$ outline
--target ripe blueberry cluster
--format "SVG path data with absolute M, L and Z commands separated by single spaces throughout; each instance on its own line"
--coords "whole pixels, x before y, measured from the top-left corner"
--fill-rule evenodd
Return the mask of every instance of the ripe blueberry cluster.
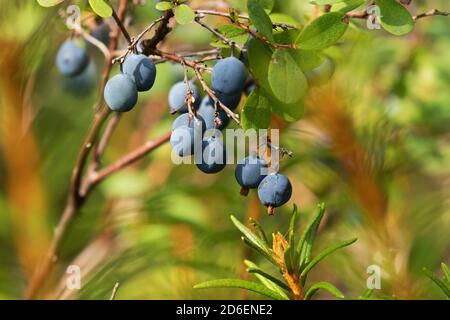
M 194 155 L 199 169 L 206 173 L 217 173 L 225 167 L 225 149 L 221 140 L 214 135 L 204 140 L 203 136 L 206 130 L 223 130 L 231 120 L 228 115 L 213 98 L 206 96 L 202 99 L 198 88 L 193 81 L 176 83 L 170 90 L 168 96 L 169 110 L 172 114 L 176 113 L 180 114 L 175 120 L 172 126 L 172 133 L 170 142 L 175 153 L 182 157 Z M 231 110 L 238 108 L 247 76 L 245 66 L 241 61 L 233 57 L 229 57 L 219 61 L 214 67 L 212 73 L 212 85 L 217 99 Z M 201 146 L 195 151 L 195 141 L 202 141 Z M 188 113 L 189 109 L 188 102 L 192 112 Z M 193 111 L 195 117 L 191 116 Z
M 122 66 L 122 73 L 111 78 L 107 83 L 104 90 L 104 98 L 106 103 L 111 110 L 117 112 L 126 112 L 131 110 L 136 105 L 138 98 L 138 92 L 142 92 L 150 90 L 153 86 L 156 76 L 156 67 L 153 61 L 145 55 L 139 54 L 129 54 L 126 58 Z
M 180 157 L 194 156 L 198 169 L 208 174 L 218 173 L 226 167 L 226 156 L 225 147 L 218 135 L 205 136 L 206 130 L 221 130 L 227 127 L 230 121 L 230 115 L 219 105 L 224 104 L 231 112 L 238 107 L 243 91 L 248 95 L 257 87 L 253 83 L 245 87 L 247 76 L 245 65 L 238 59 L 234 57 L 229 57 L 219 61 L 213 68 L 211 81 L 214 97 L 206 96 L 202 99 L 199 89 L 193 81 L 176 83 L 169 91 L 168 98 L 170 113 L 179 114 L 173 123 L 170 143 L 175 153 Z M 138 98 L 138 92 L 148 91 L 153 87 L 156 76 L 156 67 L 154 61 L 142 54 L 132 53 L 127 55 L 121 67 L 122 72 L 109 80 L 104 89 L 104 98 L 106 103 L 111 110 L 117 112 L 124 112 L 129 111 L 136 105 Z M 292 188 L 288 178 L 280 173 L 265 174 L 268 166 L 265 160 L 255 156 L 249 156 L 241 161 L 237 166 L 235 172 L 236 181 L 242 186 L 241 195 L 247 195 L 249 190 L 258 188 L 258 195 L 262 204 L 268 207 L 268 212 L 272 215 L 274 208 L 286 203 L 291 198 Z M 87 70 L 90 60 L 85 48 L 75 41 L 67 40 L 60 48 L 56 60 L 58 68 L 63 75 L 69 78 L 77 77 Z
M 202 172 L 210 174 L 219 172 L 225 168 L 226 154 L 222 140 L 213 135 L 205 139 L 202 138 L 206 130 L 222 130 L 228 125 L 230 118 L 225 110 L 216 105 L 214 99 L 208 96 L 201 99 L 199 91 L 194 82 L 190 81 L 188 85 L 183 81 L 175 84 L 169 92 L 168 100 L 170 113 L 180 113 L 173 123 L 170 143 L 175 153 L 181 157 L 194 155 L 197 166 Z M 258 189 L 258 195 L 261 203 L 267 207 L 269 214 L 273 213 L 275 208 L 283 205 L 290 199 L 292 192 L 292 187 L 288 178 L 280 173 L 266 174 L 268 167 L 267 162 L 256 155 L 252 155 L 240 161 L 235 170 L 235 177 L 240 186 L 242 195 L 247 195 L 250 189 Z M 212 87 L 218 100 L 231 110 L 237 109 L 243 90 L 248 95 L 257 85 L 251 84 L 244 88 L 247 77 L 245 66 L 241 61 L 233 57 L 229 57 L 219 61 L 214 67 L 212 73 Z M 191 107 L 196 115 L 194 118 L 188 111 L 188 91 L 191 96 Z M 201 145 L 195 143 L 195 141 L 202 141 Z

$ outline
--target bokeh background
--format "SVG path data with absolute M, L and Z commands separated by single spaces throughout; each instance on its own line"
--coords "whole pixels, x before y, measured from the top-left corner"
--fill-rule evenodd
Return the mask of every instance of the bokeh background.
M 334 241 L 358 236 L 358 242 L 324 261 L 311 273 L 311 280 L 326 280 L 336 285 L 349 297 L 357 297 L 366 289 L 367 266 L 375 264 L 382 268 L 382 289 L 374 294 L 380 298 L 421 299 L 444 299 L 444 295 L 422 272 L 423 266 L 439 273 L 439 263 L 450 263 L 450 149 L 448 128 L 450 121 L 450 20 L 447 16 L 421 19 L 412 33 L 404 37 L 394 37 L 383 31 L 371 31 L 353 26 L 338 45 L 326 51 L 337 61 L 336 74 L 329 85 L 311 91 L 305 103 L 305 115 L 301 121 L 288 125 L 274 118 L 272 126 L 282 128 L 282 145 L 294 151 L 294 157 L 283 161 L 283 170 L 291 179 L 294 192 L 290 202 L 269 218 L 253 192 L 246 198 L 241 198 L 231 165 L 218 175 L 204 175 L 192 165 L 174 166 L 171 161 L 169 145 L 165 145 L 126 170 L 112 176 L 97 187 L 73 223 L 63 244 L 60 259 L 42 298 L 89 299 L 108 299 L 115 283 L 120 282 L 117 299 L 238 299 L 259 297 L 239 290 L 193 290 L 193 284 L 216 278 L 252 278 L 245 271 L 243 259 L 260 259 L 245 247 L 228 217 L 232 213 L 242 221 L 254 216 L 269 232 L 286 231 L 293 203 L 298 204 L 301 214 L 299 229 L 304 228 L 319 202 L 327 203 L 327 215 L 320 228 L 316 250 Z M 96 49 L 90 47 L 92 78 L 77 85 L 63 80 L 55 68 L 55 54 L 69 34 L 56 9 L 44 9 L 31 0 L 0 0 L 0 198 L 0 299 L 22 299 L 33 270 L 44 254 L 65 204 L 71 171 L 83 138 L 91 121 L 98 92 L 98 80 L 103 61 Z M 170 129 L 173 118 L 167 111 L 167 93 L 171 85 L 182 78 L 181 68 L 168 64 L 159 64 L 155 88 L 140 97 L 138 108 L 123 117 L 107 150 L 104 162 L 109 163 L 148 140 L 159 137 Z M 196 24 L 175 29 L 163 46 L 165 51 L 182 51 L 208 48 L 211 36 Z M 139 6 L 132 5 L 129 12 L 130 34 L 137 34 L 160 14 L 154 8 L 154 1 L 148 0 Z M 275 12 L 287 14 L 302 22 L 313 7 L 302 0 L 276 1 Z M 81 290 L 70 291 L 65 288 L 65 267 L 74 264 L 80 265 L 83 273 Z M 416 13 L 434 8 L 449 11 L 448 0 L 414 1 L 411 10 Z M 228 1 L 192 1 L 192 7 L 227 10 Z M 230 1 L 237 8 L 245 7 L 245 1 Z M 219 19 L 212 19 L 211 23 L 225 23 Z M 317 298 L 331 298 L 325 293 Z

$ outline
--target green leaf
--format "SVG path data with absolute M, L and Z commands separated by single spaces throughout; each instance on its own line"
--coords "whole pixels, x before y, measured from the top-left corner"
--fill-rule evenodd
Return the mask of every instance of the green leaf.
M 317 51 L 306 50 L 296 49 L 298 50 L 293 50 L 292 49 L 291 54 L 294 59 L 303 72 L 309 71 L 319 66 L 323 63 L 324 59 L 319 54 Z
M 293 251 L 294 251 L 292 247 L 288 246 L 285 250 L 284 253 L 283 258 L 284 256 L 284 262 L 287 270 L 289 274 L 295 273 L 294 272 L 293 255 Z
M 376 0 L 376 4 L 379 6 L 381 13 L 381 24 L 384 29 L 390 33 L 398 36 L 406 34 L 412 31 L 414 27 L 414 21 L 411 15 L 407 9 L 395 0 Z
M 293 210 L 290 220 L 288 235 L 289 233 L 289 246 L 294 247 L 295 235 L 295 226 L 297 222 L 298 218 L 298 209 L 296 205 L 294 203 Z
M 261 239 L 265 244 L 266 246 L 270 248 L 270 246 L 269 241 L 265 232 L 261 226 L 255 219 L 251 218 L 250 217 L 250 222 L 252 225 L 256 230 L 258 234 Z
M 311 0 L 310 3 L 312 4 L 319 5 L 334 4 L 339 3 L 344 1 L 346 0 Z
M 271 115 L 269 103 L 267 98 L 262 94 L 259 88 L 252 91 L 250 95 L 247 99 L 241 113 L 241 120 L 244 130 L 252 129 L 266 129 L 270 126 Z
M 176 21 L 180 24 L 182 25 L 190 23 L 194 20 L 195 16 L 194 12 L 189 6 L 185 4 L 180 4 L 182 5 L 177 6 L 174 11 Z
M 287 24 L 292 25 L 298 28 L 299 27 L 301 26 L 301 23 L 294 18 L 288 15 L 281 13 L 273 13 L 269 16 L 273 24 L 274 23 L 283 24 Z M 298 32 L 298 30 L 292 29 L 288 29 L 290 30 L 294 30 Z
M 299 265 L 299 269 L 302 270 L 305 265 L 309 263 L 311 255 L 313 245 L 317 230 L 324 215 L 325 211 L 325 205 L 322 203 L 318 205 L 318 211 L 316 215 L 312 221 L 308 226 L 302 235 L 297 250 L 300 256 Z
M 345 0 L 344 2 L 338 3 L 333 6 L 332 11 L 337 11 L 345 13 L 349 12 L 356 9 L 361 6 L 367 1 L 365 0 Z
M 263 295 L 272 299 L 279 300 L 285 300 L 285 297 L 274 291 L 269 289 L 262 285 L 255 283 L 238 279 L 219 279 L 215 280 L 207 281 L 194 286 L 195 289 L 222 288 L 238 288 L 248 290 Z
M 318 17 L 303 29 L 296 41 L 300 48 L 306 50 L 320 50 L 335 44 L 344 34 L 348 26 L 348 24 L 344 22 L 345 14 L 338 12 L 330 12 Z
M 260 2 L 260 0 L 248 0 L 247 5 L 249 16 L 251 21 L 257 30 L 260 35 L 261 35 L 273 43 L 274 40 L 272 32 L 272 23 L 269 16 L 265 11 L 263 6 Z
M 320 253 L 313 259 L 308 263 L 301 273 L 301 278 L 304 285 L 305 282 L 308 274 L 310 270 L 314 267 L 322 260 L 337 250 L 348 246 L 352 244 L 357 241 L 357 237 L 352 239 L 340 242 L 327 248 Z
M 238 44 L 244 45 L 248 40 L 249 36 L 248 32 L 245 30 L 234 25 L 230 24 L 225 24 L 225 25 L 218 26 L 217 31 L 223 35 L 228 39 Z M 210 44 L 213 45 L 211 46 L 226 48 L 230 47 L 229 45 L 224 43 L 219 39 L 217 37 L 217 40 Z
M 50 7 L 54 6 L 63 2 L 65 0 L 37 0 L 38 4 L 44 7 Z
M 272 91 L 277 99 L 284 103 L 289 104 L 296 102 L 305 96 L 308 88 L 307 81 L 302 71 L 297 64 L 288 51 L 284 49 L 276 49 L 272 56 L 268 71 L 268 80 L 271 87 Z
M 318 282 L 311 286 L 308 290 L 305 295 L 305 300 L 310 300 L 318 290 L 322 289 L 327 291 L 331 294 L 337 298 L 342 299 L 344 298 L 344 296 L 340 290 L 339 290 L 333 285 L 327 282 Z
M 299 101 L 293 104 L 284 104 L 274 98 L 269 98 L 270 103 L 272 112 L 283 119 L 288 122 L 294 122 L 299 120 L 304 114 L 304 110 L 303 101 Z
M 450 271 L 448 267 L 445 265 L 447 264 L 441 263 L 441 268 L 444 275 L 444 279 L 446 280 L 449 285 L 450 285 Z
M 373 293 L 374 289 L 367 289 L 357 298 L 363 300 L 370 299 L 370 298 Z
M 268 68 L 273 52 L 270 47 L 266 44 L 262 42 L 255 39 L 253 39 L 249 42 L 248 49 L 248 58 L 250 70 L 255 80 L 260 86 L 264 88 L 270 92 L 270 86 L 268 82 Z
M 269 254 L 265 251 L 250 241 L 245 237 L 241 237 L 241 238 L 244 243 L 245 244 L 251 248 L 256 251 L 270 262 L 275 266 L 278 266 L 271 254 Z
M 291 292 L 290 288 L 283 282 L 277 278 L 269 274 L 264 271 L 254 263 L 248 260 L 244 260 L 244 262 L 248 268 L 247 267 L 247 272 L 254 274 L 257 279 L 264 285 L 268 288 L 278 293 L 283 296 L 287 299 L 289 299 L 284 290 Z
M 93 11 L 99 16 L 105 18 L 112 16 L 113 10 L 112 12 L 112 7 L 104 0 L 89 0 L 89 3 Z
M 274 0 L 261 0 L 258 2 L 260 2 L 262 7 L 263 7 L 266 12 L 268 12 L 272 11 L 274 4 Z
M 268 255 L 271 256 L 271 253 L 269 249 L 265 244 L 263 240 L 262 240 L 257 236 L 249 229 L 238 220 L 232 215 L 230 217 L 233 223 L 242 234 L 253 244 Z
M 450 299 L 450 287 L 437 277 L 433 272 L 426 268 L 423 268 L 423 271 L 427 277 L 431 279 L 443 292 L 447 297 L 448 298 Z
M 166 11 L 171 9 L 175 7 L 175 4 L 171 2 L 165 1 L 163 1 L 156 4 L 156 9 L 160 11 Z

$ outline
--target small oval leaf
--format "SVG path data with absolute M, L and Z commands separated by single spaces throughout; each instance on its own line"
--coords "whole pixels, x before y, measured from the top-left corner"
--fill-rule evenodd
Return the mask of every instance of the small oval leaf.
M 104 0 L 89 0 L 89 3 L 92 9 L 95 13 L 101 17 L 106 18 L 112 16 L 112 9 L 110 5 Z
M 344 22 L 345 14 L 340 12 L 330 12 L 319 17 L 306 26 L 297 38 L 296 42 L 302 50 L 320 50 L 335 44 L 344 34 L 348 26 L 348 24 Z
M 268 78 L 271 89 L 277 99 L 284 103 L 289 104 L 296 102 L 306 95 L 307 87 L 307 81 L 302 71 L 297 64 L 288 51 L 284 49 L 277 49 L 273 54 L 269 65 Z
M 175 5 L 171 2 L 165 1 L 163 1 L 156 4 L 156 9 L 160 11 L 166 11 L 171 9 L 174 8 Z
M 411 15 L 407 9 L 395 0 L 377 0 L 376 3 L 380 8 L 381 14 L 381 24 L 384 29 L 390 33 L 398 36 L 406 34 L 412 31 L 414 27 L 414 21 Z
M 44 7 L 50 7 L 54 6 L 63 2 L 65 0 L 37 0 L 38 4 Z
M 178 23 L 182 25 L 190 23 L 194 20 L 195 16 L 195 14 L 193 10 L 188 6 L 184 4 L 181 5 L 176 7 L 175 10 L 175 18 Z
M 241 115 L 242 121 L 242 125 L 245 130 L 252 129 L 266 129 L 270 126 L 271 114 L 269 103 L 267 98 L 262 94 L 260 89 L 254 89 L 250 95 L 247 99 L 246 103 L 243 108 Z

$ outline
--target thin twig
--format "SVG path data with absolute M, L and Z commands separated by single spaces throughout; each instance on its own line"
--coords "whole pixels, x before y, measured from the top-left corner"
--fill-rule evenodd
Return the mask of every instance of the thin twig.
M 229 12 L 220 12 L 212 10 L 195 10 L 195 12 L 196 16 L 202 18 L 206 15 L 218 16 L 223 17 L 230 19 L 232 18 Z M 297 29 L 297 26 L 291 24 L 283 23 L 273 23 L 272 25 L 274 29 L 275 28 L 279 27 L 285 29 Z M 248 15 L 238 14 L 236 17 L 243 20 L 250 20 L 250 18 Z
M 232 46 L 238 47 L 240 51 L 244 50 L 243 46 L 241 46 L 237 44 L 233 41 L 227 38 L 215 29 L 212 28 L 207 25 L 208 24 L 203 23 L 199 17 L 195 17 L 195 22 L 212 33 L 216 36 L 224 43 L 227 45 Z
M 122 33 L 126 39 L 129 44 L 133 41 L 132 40 L 122 21 L 123 21 L 123 18 L 119 17 L 113 7 L 112 11 L 112 15 L 115 21 L 119 27 Z
M 424 13 L 419 14 L 413 17 L 414 20 L 416 21 L 423 18 L 427 17 L 438 16 L 449 16 L 450 13 L 448 12 L 444 12 L 440 11 L 437 9 L 433 9 L 429 11 Z
M 139 160 L 150 152 L 163 145 L 170 140 L 171 133 L 167 133 L 161 137 L 156 140 L 150 141 L 141 146 L 123 157 L 107 167 L 99 171 L 92 174 L 90 178 L 90 185 L 94 186 L 106 178 L 113 174 L 134 163 Z
M 88 42 L 90 43 L 99 49 L 105 57 L 105 59 L 111 59 L 111 54 L 108 48 L 105 44 L 94 37 L 80 27 L 75 30 L 78 33 Z

